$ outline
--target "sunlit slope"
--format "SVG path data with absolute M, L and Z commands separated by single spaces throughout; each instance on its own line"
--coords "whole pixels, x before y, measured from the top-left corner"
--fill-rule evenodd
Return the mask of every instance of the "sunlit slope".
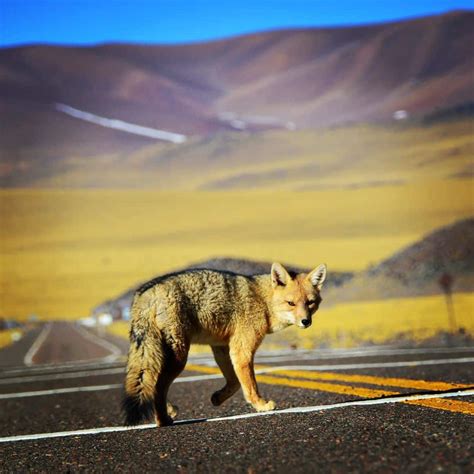
M 398 185 L 411 181 L 431 179 L 461 179 L 473 174 L 471 161 L 474 151 L 472 122 L 467 119 L 429 125 L 404 125 L 394 126 L 356 125 L 322 130 L 270 131 L 260 133 L 228 132 L 205 138 L 193 138 L 184 144 L 176 145 L 157 144 L 145 147 L 134 153 L 102 156 L 96 159 L 75 157 L 64 159 L 64 165 L 32 177 L 29 186 L 44 187 L 94 187 L 149 188 L 163 190 L 270 189 L 309 190 L 354 187 L 371 187 L 389 184 Z
M 400 185 L 356 189 L 327 189 L 319 191 L 295 192 L 282 190 L 250 192 L 177 192 L 78 190 L 0 190 L 2 223 L 0 230 L 1 276 L 0 314 L 23 317 L 32 313 L 50 317 L 75 317 L 87 314 L 94 305 L 116 295 L 136 283 L 159 273 L 216 255 L 239 256 L 262 260 L 280 260 L 303 266 L 326 262 L 330 269 L 358 270 L 377 262 L 436 228 L 472 214 L 472 186 L 467 180 L 432 180 Z

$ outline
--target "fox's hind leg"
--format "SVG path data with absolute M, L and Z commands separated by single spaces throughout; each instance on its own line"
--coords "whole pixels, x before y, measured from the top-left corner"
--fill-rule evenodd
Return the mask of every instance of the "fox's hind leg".
M 189 347 L 189 343 L 175 343 L 176 339 L 171 339 L 163 344 L 163 353 L 164 357 L 162 369 L 158 376 L 155 391 L 155 401 L 154 399 L 155 408 L 156 422 L 158 426 L 165 426 L 173 424 L 173 417 L 177 412 L 176 408 L 171 403 L 167 402 L 167 397 L 170 386 L 175 379 L 183 370 L 186 364 Z
M 211 346 L 216 362 L 221 370 L 226 380 L 225 386 L 221 389 L 217 391 L 212 395 L 211 400 L 212 404 L 216 406 L 220 405 L 239 390 L 240 386 L 238 379 L 233 367 L 229 353 L 229 346 Z

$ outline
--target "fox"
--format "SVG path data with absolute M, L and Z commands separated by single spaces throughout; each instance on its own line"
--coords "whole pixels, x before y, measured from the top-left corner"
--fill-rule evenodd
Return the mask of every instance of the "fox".
M 191 344 L 209 344 L 216 362 L 225 379 L 225 385 L 211 395 L 211 403 L 215 406 L 221 405 L 241 388 L 246 401 L 258 412 L 273 410 L 276 406 L 274 401 L 263 399 L 258 389 L 254 369 L 254 356 L 265 336 L 295 325 L 304 329 L 311 326 L 313 317 L 322 302 L 321 289 L 326 278 L 327 268 L 323 263 L 308 273 L 297 273 L 286 270 L 282 264 L 274 262 L 269 274 L 246 276 L 232 272 L 206 269 L 186 270 L 161 276 L 146 283 L 136 290 L 131 307 L 130 343 L 124 387 L 125 391 L 123 405 L 126 425 L 135 425 L 154 418 L 158 427 L 172 425 L 177 415 L 177 408 L 167 400 L 171 384 L 185 368 Z

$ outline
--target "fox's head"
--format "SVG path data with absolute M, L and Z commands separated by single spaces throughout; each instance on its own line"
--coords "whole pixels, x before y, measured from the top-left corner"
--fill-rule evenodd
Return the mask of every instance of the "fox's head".
M 273 290 L 273 296 L 272 301 L 274 314 L 283 323 L 294 324 L 302 328 L 308 328 L 312 323 L 312 318 L 318 309 L 322 299 L 320 295 L 320 291 L 325 280 L 326 276 L 326 265 L 322 264 L 309 273 L 291 274 L 279 263 L 273 263 L 271 270 L 271 278 Z

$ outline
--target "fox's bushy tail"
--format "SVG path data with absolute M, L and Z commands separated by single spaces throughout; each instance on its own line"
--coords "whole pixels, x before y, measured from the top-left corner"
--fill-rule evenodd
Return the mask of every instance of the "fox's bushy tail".
M 162 349 L 162 335 L 158 328 L 152 323 L 148 313 L 151 308 L 141 309 L 134 304 L 132 311 L 132 323 L 130 331 L 130 345 L 125 383 L 125 394 L 122 404 L 125 415 L 125 421 L 127 425 L 135 425 L 152 418 L 154 411 L 155 390 L 157 379 L 163 365 L 164 355 Z

